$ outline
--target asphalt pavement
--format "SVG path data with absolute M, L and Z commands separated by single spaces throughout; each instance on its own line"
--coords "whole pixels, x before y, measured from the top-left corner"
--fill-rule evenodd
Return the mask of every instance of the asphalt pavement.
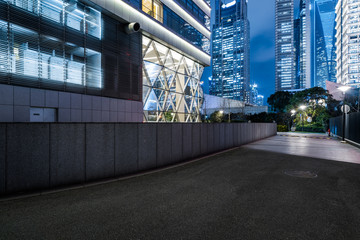
M 278 135 L 274 137 L 253 143 L 228 152 L 206 158 L 181 166 L 150 174 L 95 186 L 14 200 L 0 201 L 0 239 L 232 239 L 347 239 L 360 239 L 360 165 L 355 162 L 360 150 L 349 145 L 341 144 L 338 140 L 307 137 L 303 135 L 296 137 Z M 350 158 L 356 159 L 344 162 L 345 157 L 334 159 L 329 158 L 322 151 L 338 152 L 337 157 L 347 150 L 351 150 Z

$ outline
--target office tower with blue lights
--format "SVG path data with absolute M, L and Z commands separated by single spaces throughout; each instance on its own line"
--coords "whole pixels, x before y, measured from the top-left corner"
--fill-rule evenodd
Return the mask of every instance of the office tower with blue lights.
M 178 122 L 199 122 L 203 95 L 200 83 L 203 68 L 210 65 L 210 23 L 211 9 L 206 0 L 33 0 L 0 0 L 0 122 Z
M 295 89 L 296 82 L 295 71 L 295 66 L 296 54 L 294 50 L 295 41 L 294 40 L 294 4 L 293 0 L 277 0 L 275 3 L 275 90 L 277 91 L 290 90 Z
M 325 87 L 324 80 L 327 80 L 332 82 L 336 82 L 336 49 L 335 45 L 336 41 L 335 34 L 336 36 L 335 8 L 338 0 L 316 0 L 316 5 L 318 12 L 316 20 L 320 22 L 317 26 L 317 35 L 322 37 L 317 38 L 317 49 L 322 49 L 318 53 L 317 59 L 319 68 L 322 69 L 322 65 L 325 65 L 324 74 L 319 76 L 321 78 L 314 83 L 318 86 Z
M 335 32 L 335 7 L 337 0 L 300 0 L 299 13 L 299 33 L 297 41 L 299 42 L 298 49 L 295 50 L 299 53 L 299 56 L 296 68 L 298 77 L 298 88 L 303 89 L 317 86 L 326 88 L 326 81 L 335 81 L 335 75 L 336 71 L 335 66 Z
M 211 95 L 232 99 L 250 102 L 250 97 L 245 95 L 249 92 L 250 84 L 250 25 L 247 16 L 247 0 L 238 0 L 225 2 L 220 0 L 215 0 L 215 22 L 213 26 L 212 45 L 212 68 L 213 66 L 212 79 L 209 91 Z

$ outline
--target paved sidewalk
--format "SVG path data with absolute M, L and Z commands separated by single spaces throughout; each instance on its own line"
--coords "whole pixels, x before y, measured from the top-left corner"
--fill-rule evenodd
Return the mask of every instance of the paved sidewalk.
M 316 239 L 339 240 L 360 239 L 360 165 L 356 164 L 311 157 L 299 156 L 299 152 L 305 155 L 312 155 L 316 153 L 315 148 L 320 151 L 319 156 L 326 156 L 321 151 L 340 152 L 348 150 L 358 154 L 360 150 L 347 145 L 341 145 L 338 141 L 298 137 L 276 136 L 234 150 L 185 165 L 148 175 L 96 186 L 23 199 L 0 202 L 0 239 L 122 239 L 154 239 L 158 240 L 195 239 L 251 239 L 287 239 L 312 240 Z
M 276 136 L 247 145 L 248 148 L 295 155 L 319 158 L 360 164 L 360 149 L 347 143 L 341 143 L 339 139 L 332 137 L 329 138 L 326 134 L 306 133 L 293 133 L 280 133 Z

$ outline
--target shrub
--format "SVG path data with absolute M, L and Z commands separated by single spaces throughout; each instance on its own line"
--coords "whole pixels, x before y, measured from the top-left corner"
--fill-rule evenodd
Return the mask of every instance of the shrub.
M 323 133 L 325 132 L 323 128 L 323 127 L 316 126 L 312 126 L 310 125 L 302 127 L 303 126 L 299 125 L 296 127 L 296 131 L 312 132 Z
M 280 132 L 287 132 L 288 130 L 288 126 L 286 125 L 277 125 L 277 131 Z

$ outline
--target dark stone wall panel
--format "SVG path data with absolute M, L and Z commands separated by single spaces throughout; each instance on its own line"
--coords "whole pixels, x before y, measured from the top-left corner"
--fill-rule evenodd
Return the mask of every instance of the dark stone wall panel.
M 192 141 L 192 129 L 193 125 L 191 124 L 184 124 L 183 126 L 182 124 L 183 133 L 183 137 L 182 141 L 183 145 L 183 160 L 186 160 L 191 158 L 192 156 L 192 150 L 193 146 Z
M 85 182 L 85 124 L 57 124 L 55 125 L 50 125 L 50 186 L 56 186 L 65 184 Z
M 31 190 L 45 188 L 49 187 L 49 124 L 8 124 L 7 129 L 7 191 L 11 192 Z
M 172 146 L 171 147 L 172 151 L 171 160 L 172 163 L 176 163 L 180 162 L 183 158 L 183 124 L 172 124 L 172 133 L 171 142 Z
M 157 127 L 157 163 L 157 167 L 160 167 L 168 165 L 172 162 L 171 156 L 172 158 L 172 150 L 171 152 L 172 146 L 171 142 L 172 138 L 172 128 L 171 124 L 165 124 L 167 123 L 163 124 L 158 124 Z
M 201 124 L 201 140 L 200 138 L 201 155 L 204 155 L 208 153 L 209 152 L 208 147 L 208 124 Z
M 156 155 L 157 143 L 157 124 L 140 124 L 139 127 L 139 153 L 138 151 L 139 157 L 138 165 L 140 171 L 145 170 L 151 169 L 156 167 L 156 161 L 157 153 Z
M 201 152 L 201 124 L 192 124 L 192 158 L 196 158 L 196 157 L 200 156 Z
M 122 175 L 136 172 L 138 169 L 138 153 L 139 149 L 138 140 L 138 124 L 116 124 L 115 127 L 115 175 L 120 176 Z
M 206 124 L 207 128 L 207 153 L 211 153 L 215 152 L 214 145 L 214 125 L 212 124 Z
M 86 180 L 93 180 L 97 179 L 113 177 L 114 175 L 114 160 L 115 156 L 114 151 L 114 124 L 86 124 Z

